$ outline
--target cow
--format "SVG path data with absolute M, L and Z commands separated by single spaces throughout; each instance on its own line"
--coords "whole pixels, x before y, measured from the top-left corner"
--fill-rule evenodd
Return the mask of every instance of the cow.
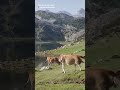
M 58 63 L 56 64 L 60 65 L 60 63 L 57 57 L 50 56 L 52 57 L 47 57 L 48 67 L 50 67 L 52 63 Z
M 62 66 L 62 70 L 64 74 L 65 72 L 64 66 L 65 64 L 70 65 L 75 65 L 75 72 L 76 70 L 76 64 L 79 68 L 81 72 L 81 68 L 80 64 L 85 62 L 83 61 L 84 57 L 85 56 L 75 55 L 71 54 L 67 55 L 61 54 L 59 57 L 59 62 L 61 62 Z
M 30 81 L 31 89 L 32 90 L 34 90 L 35 78 L 35 76 L 34 71 L 27 71 L 28 75 L 28 79 L 24 86 L 25 88 L 27 86 Z
M 86 69 L 86 82 L 85 80 L 86 87 L 85 85 L 86 89 L 87 90 L 109 90 L 112 86 L 117 87 L 119 85 L 120 81 L 120 71 L 116 72 L 114 72 L 110 70 L 103 69 L 97 68 L 89 67 L 87 68 Z

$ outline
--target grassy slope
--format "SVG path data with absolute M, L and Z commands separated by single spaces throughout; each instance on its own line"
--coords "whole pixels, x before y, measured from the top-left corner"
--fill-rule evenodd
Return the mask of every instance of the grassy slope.
M 74 71 L 74 69 L 75 69 L 73 65 L 69 66 L 65 66 L 65 69 L 67 73 L 65 74 L 62 73 L 61 64 L 60 66 L 58 65 L 53 65 L 52 68 L 54 69 L 50 70 L 46 70 L 41 72 L 37 71 L 36 70 L 35 76 L 36 74 L 36 90 L 85 90 L 84 84 L 78 84 L 79 81 L 79 83 L 83 83 L 83 82 L 85 78 L 85 65 L 84 63 L 81 65 L 82 67 L 83 72 L 82 70 L 81 73 L 77 67 L 77 72 Z M 74 54 L 78 54 L 83 55 L 85 54 L 84 47 L 85 49 L 85 45 L 84 41 L 80 42 L 79 44 L 75 43 L 75 44 L 71 46 L 67 46 L 64 48 L 60 48 L 56 50 L 51 50 L 46 53 L 57 55 L 56 54 L 58 55 L 59 54 L 70 54 L 74 52 L 76 53 Z
M 80 89 L 78 90 L 84 90 L 80 88 L 83 88 L 84 85 L 82 84 L 77 84 L 77 82 L 82 82 L 82 81 L 85 77 L 84 73 L 86 72 L 82 71 L 80 73 L 78 69 L 77 72 L 74 72 L 74 66 L 66 66 L 65 71 L 66 69 L 66 72 L 68 73 L 64 74 L 60 71 L 62 71 L 61 66 L 52 66 L 54 67 L 53 70 L 48 70 L 40 72 L 36 72 L 36 90 L 40 90 L 39 86 L 40 87 L 42 87 L 46 89 L 47 90 L 55 90 L 51 88 L 53 88 L 58 86 L 60 87 L 56 90 L 67 90 L 67 88 L 70 88 L 71 86 L 71 89 L 68 90 L 74 90 Z M 84 70 L 84 66 L 82 63 L 82 70 Z M 73 85 L 73 84 L 77 86 L 80 86 L 78 87 L 72 87 Z M 50 86 L 48 87 L 44 87 L 45 85 Z M 61 86 L 65 85 L 64 86 L 64 87 Z
M 89 58 L 89 60 L 88 59 L 86 63 L 87 65 L 90 65 L 95 67 L 106 68 L 106 69 L 111 69 L 111 70 L 120 70 L 120 59 L 111 59 L 110 57 L 113 55 L 120 55 L 120 48 L 119 47 L 120 46 L 120 39 L 116 37 L 113 38 L 110 38 L 110 41 L 106 43 L 103 43 L 103 39 L 100 39 L 99 41 L 97 41 L 97 44 L 94 45 L 95 45 L 90 47 L 90 48 L 87 48 L 86 52 L 87 51 L 87 53 L 88 55 L 85 55 L 92 58 Z M 74 84 L 71 84 L 69 83 L 69 84 L 62 84 L 67 82 L 68 83 L 68 80 L 65 79 L 65 78 L 70 78 L 70 81 L 72 81 L 72 77 L 74 80 L 75 78 L 79 78 L 79 75 L 81 75 L 83 73 L 84 74 L 84 71 L 80 72 L 79 73 L 77 72 L 77 74 L 72 73 L 74 72 L 74 67 L 72 67 L 70 66 L 70 68 L 71 70 L 68 69 L 69 67 L 68 66 L 66 66 L 66 69 L 68 74 L 67 74 L 64 76 L 64 74 L 61 73 L 61 66 L 59 66 L 57 67 L 55 66 L 55 67 L 53 67 L 53 70 L 50 71 L 36 72 L 36 76 L 37 78 L 36 78 L 36 87 L 37 87 L 37 90 L 40 90 L 40 89 L 38 89 L 38 88 L 44 88 L 45 90 L 78 90 L 79 87 L 79 90 L 84 90 L 84 85 L 82 84 L 79 85 L 79 84 L 75 84 L 75 87 L 73 87 Z M 47 53 L 49 53 L 49 54 L 62 54 L 62 53 L 65 53 L 65 54 L 67 53 L 68 55 L 70 53 L 76 52 L 75 54 L 80 54 L 80 55 L 84 55 L 86 53 L 84 52 L 84 47 L 85 45 L 84 42 L 82 42 L 80 44 L 75 44 L 75 45 L 69 47 L 68 46 L 64 48 L 60 48 L 56 50 L 52 50 L 47 52 Z M 43 82 L 47 82 L 51 80 L 53 81 L 53 83 L 55 82 L 58 82 L 58 84 L 43 84 L 42 86 L 40 82 L 43 81 Z M 110 90 L 120 90 L 120 88 L 117 88 L 115 89 L 115 88 L 111 88 Z M 102 61 L 101 62 L 95 62 L 98 61 L 99 59 L 102 59 Z M 82 80 L 84 78 L 84 75 L 81 77 Z M 84 69 L 84 67 L 85 65 L 83 64 L 82 67 Z M 71 89 L 67 89 L 71 87 Z M 58 89 L 55 88 L 59 87 Z M 93 56 L 93 53 L 94 53 L 94 56 Z M 52 77 L 49 77 L 49 76 L 52 76 Z M 47 77 L 47 78 L 44 78 L 44 77 Z M 60 82 L 63 82 L 60 84 Z M 77 53 L 76 51 L 78 51 Z M 108 62 L 107 60 L 109 60 Z M 61 88 L 60 86 L 62 86 Z M 96 52 L 99 51 L 99 52 Z
M 56 50 L 51 50 L 46 53 L 57 55 L 55 54 L 59 55 L 60 54 L 76 54 L 85 55 L 85 41 L 83 39 L 81 42 L 73 43 L 74 45 L 69 46 L 69 44 L 64 47 L 66 48 L 60 48 Z

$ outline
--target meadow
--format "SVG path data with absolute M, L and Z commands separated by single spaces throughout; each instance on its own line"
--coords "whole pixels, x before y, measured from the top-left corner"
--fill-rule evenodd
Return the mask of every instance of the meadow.
M 81 64 L 82 68 L 82 71 L 79 71 L 79 69 L 77 66 L 76 71 L 75 73 L 75 69 L 74 65 L 69 65 L 71 66 L 65 65 L 66 74 L 62 73 L 62 70 L 61 65 L 52 64 L 54 65 L 52 65 L 52 70 L 47 70 L 39 71 L 39 68 L 36 68 L 35 77 L 35 82 L 36 90 L 85 90 L 85 63 L 83 63 Z M 85 43 L 83 39 L 82 41 L 70 44 L 71 43 L 67 43 L 63 49 L 63 47 L 56 49 L 47 51 L 46 53 L 50 55 L 54 55 L 67 54 L 76 54 L 85 55 Z
M 82 64 L 82 69 L 84 70 L 80 72 L 78 69 L 76 73 L 74 70 L 74 66 L 65 66 L 65 70 L 68 72 L 65 74 L 63 74 L 62 71 L 61 66 L 57 65 L 53 65 L 53 70 L 47 70 L 42 72 L 36 71 L 36 90 L 85 90 L 84 79 L 85 81 L 85 64 L 86 64 L 86 65 L 94 67 L 107 69 L 115 71 L 120 70 L 120 47 L 119 49 L 120 43 L 120 39 L 117 37 L 115 36 L 107 39 L 109 40 L 106 43 L 106 37 L 104 38 L 102 38 L 95 42 L 96 43 L 86 48 L 85 47 L 85 43 L 84 41 L 78 42 L 75 43 L 70 45 L 70 43 L 65 46 L 64 48 L 60 48 L 52 50 L 47 51 L 47 54 L 52 54 L 56 55 L 63 54 L 76 54 L 85 55 L 85 49 L 86 51 L 86 56 L 91 58 L 87 58 L 85 63 Z M 109 90 L 120 90 L 120 87 L 116 88 L 113 87 Z M 39 89 L 42 88 L 44 89 Z

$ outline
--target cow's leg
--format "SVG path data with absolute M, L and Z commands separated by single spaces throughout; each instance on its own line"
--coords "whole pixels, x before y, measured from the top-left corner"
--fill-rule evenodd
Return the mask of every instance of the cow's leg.
M 29 76 L 30 80 L 31 90 L 33 90 L 33 85 L 31 76 L 30 78 Z
M 79 64 L 77 64 L 81 72 L 82 68 L 81 70 L 81 65 Z
M 34 81 L 31 81 L 31 90 L 34 90 Z
M 51 65 L 49 61 L 48 63 L 48 67 L 49 69 Z
M 64 63 L 62 63 L 62 68 L 64 74 L 65 72 L 64 67 Z

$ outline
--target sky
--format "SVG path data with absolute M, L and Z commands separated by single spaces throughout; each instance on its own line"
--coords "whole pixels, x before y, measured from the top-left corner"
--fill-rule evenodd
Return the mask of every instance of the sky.
M 86 9 L 85 8 L 85 0 L 35 0 L 35 11 L 40 10 L 48 10 L 52 12 L 56 12 L 54 13 L 61 11 L 66 11 L 72 14 L 72 15 L 76 15 L 79 9 L 80 10 L 82 8 Z

